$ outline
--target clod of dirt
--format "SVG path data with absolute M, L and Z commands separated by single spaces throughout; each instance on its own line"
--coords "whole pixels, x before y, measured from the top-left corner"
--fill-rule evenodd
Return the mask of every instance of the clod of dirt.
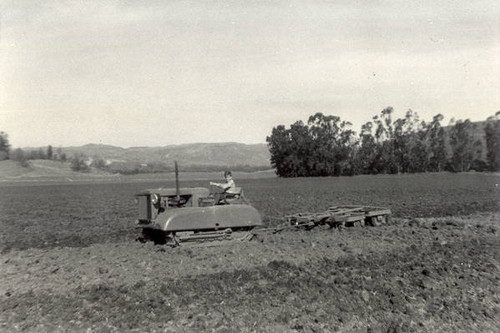
M 429 270 L 425 268 L 422 270 L 422 274 L 426 276 L 430 276 L 431 274 Z

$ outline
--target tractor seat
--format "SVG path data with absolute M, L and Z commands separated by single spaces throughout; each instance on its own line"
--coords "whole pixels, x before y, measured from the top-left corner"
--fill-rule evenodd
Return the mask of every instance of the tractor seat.
M 236 201 L 237 201 L 243 197 L 243 192 L 241 187 L 236 187 L 231 193 L 227 192 L 221 192 L 217 193 L 217 192 L 212 194 L 214 198 L 215 204 L 216 205 L 222 205 L 231 204 L 231 202 Z
M 242 188 L 240 187 L 235 187 L 235 190 L 232 192 L 225 192 L 225 198 L 228 199 L 235 199 L 241 197 L 242 193 Z

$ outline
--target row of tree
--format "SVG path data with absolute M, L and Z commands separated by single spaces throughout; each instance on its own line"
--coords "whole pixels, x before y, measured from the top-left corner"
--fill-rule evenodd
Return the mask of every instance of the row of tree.
M 29 166 L 28 160 L 51 160 L 63 162 L 70 162 L 72 171 L 89 172 L 93 166 L 98 169 L 107 170 L 107 165 L 103 159 L 90 159 L 83 154 L 74 154 L 74 156 L 70 158 L 62 151 L 62 148 L 57 148 L 55 151 L 51 144 L 46 149 L 42 148 L 27 150 L 26 151 L 20 148 L 15 149 L 11 151 L 8 136 L 8 134 L 4 132 L 0 132 L 0 161 L 8 159 L 19 162 L 21 166 L 25 167 Z
M 12 150 L 9 141 L 7 132 L 0 131 L 0 161 L 9 159 L 15 161 L 20 162 L 22 166 L 27 166 L 27 160 L 36 160 L 40 159 L 49 160 L 56 160 L 64 162 L 67 160 L 67 156 L 62 150 L 61 148 L 57 148 L 55 152 L 52 146 L 50 145 L 45 149 L 41 148 L 30 150 L 24 151 L 23 149 L 19 148 Z
M 90 159 L 86 156 L 82 154 L 74 154 L 74 156 L 70 158 L 63 152 L 61 148 L 57 148 L 54 152 L 54 148 L 50 144 L 46 149 L 42 148 L 34 149 L 24 151 L 23 149 L 18 148 L 11 151 L 8 136 L 8 134 L 4 132 L 0 132 L 0 161 L 8 159 L 19 162 L 21 166 L 25 167 L 29 166 L 28 160 L 51 160 L 63 162 L 69 161 L 73 171 L 88 172 L 94 167 L 99 169 L 106 170 L 107 166 L 103 159 Z
M 462 172 L 471 170 L 484 171 L 500 171 L 500 154 L 499 150 L 500 134 L 500 111 L 494 116 L 487 119 L 482 130 L 478 130 L 477 125 L 469 120 L 454 121 L 447 127 L 442 127 L 443 115 L 437 114 L 431 122 L 421 121 L 416 111 L 408 110 L 403 118 L 393 120 L 393 107 L 388 107 L 370 121 L 363 125 L 359 137 L 351 128 L 352 124 L 335 116 L 318 113 L 309 117 L 307 124 L 298 121 L 286 128 L 283 124 L 273 128 L 272 134 L 266 138 L 271 156 L 271 163 L 279 176 L 286 177 L 354 175 L 359 174 L 435 172 L 445 171 Z

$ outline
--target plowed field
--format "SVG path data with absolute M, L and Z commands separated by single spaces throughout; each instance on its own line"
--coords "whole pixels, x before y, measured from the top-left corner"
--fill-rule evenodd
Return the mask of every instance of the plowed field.
M 308 231 L 285 230 L 280 233 L 262 233 L 249 242 L 172 248 L 136 242 L 134 193 L 141 189 L 174 185 L 170 182 L 85 184 L 0 185 L 0 331 L 68 332 L 73 331 L 120 332 L 124 331 L 191 332 L 205 331 L 332 332 L 497 332 L 500 325 L 500 251 L 499 177 L 491 174 L 430 174 L 426 175 L 336 178 L 241 180 L 237 182 L 270 227 L 282 223 L 284 215 L 300 212 L 322 211 L 333 205 L 354 204 L 388 206 L 394 211 L 391 224 L 380 227 L 357 227 L 340 229 L 318 228 Z M 207 181 L 183 181 L 183 186 L 207 186 Z

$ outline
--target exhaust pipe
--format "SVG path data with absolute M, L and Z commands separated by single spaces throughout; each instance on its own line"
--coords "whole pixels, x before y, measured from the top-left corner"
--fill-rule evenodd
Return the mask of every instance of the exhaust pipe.
M 180 190 L 179 181 L 178 168 L 178 164 L 176 160 L 175 162 L 175 171 L 176 189 L 176 198 L 177 204 L 179 207 L 180 203 Z

